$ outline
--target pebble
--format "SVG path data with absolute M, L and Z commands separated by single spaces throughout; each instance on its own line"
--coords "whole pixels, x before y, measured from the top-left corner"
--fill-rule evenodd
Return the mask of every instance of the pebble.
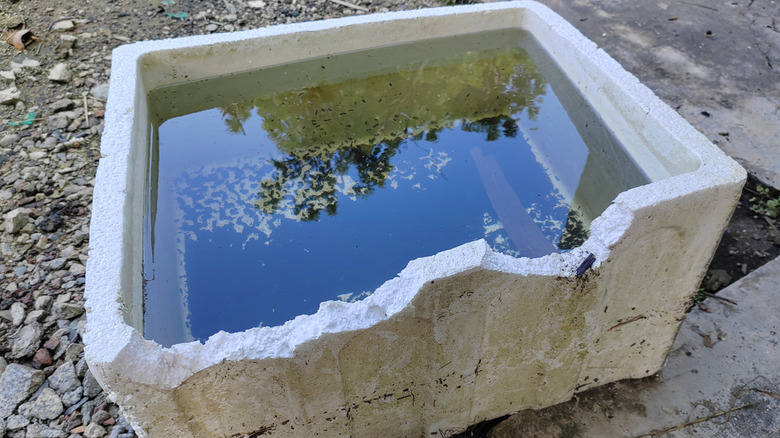
M 33 358 L 33 365 L 37 368 L 43 368 L 48 366 L 53 363 L 51 355 L 49 351 L 45 348 L 40 348 L 35 354 Z
M 112 416 L 107 412 L 106 411 L 101 409 L 93 413 L 92 417 L 90 421 L 91 423 L 96 424 L 102 424 Z
M 72 362 L 68 361 L 61 365 L 49 378 L 49 386 L 60 394 L 73 390 L 80 386 L 80 381 L 76 375 L 74 366 Z
M 28 223 L 30 219 L 28 214 L 25 209 L 18 208 L 11 211 L 5 215 L 5 231 L 10 234 L 15 234 L 21 231 L 24 226 Z M 8 183 L 8 179 L 4 180 Z
M 52 312 L 56 319 L 72 319 L 77 317 L 84 313 L 84 305 L 77 303 L 73 303 L 66 302 L 62 303 L 55 303 L 52 307 Z
M 63 430 L 50 427 L 40 424 L 36 423 L 31 425 L 27 429 L 27 437 L 52 438 L 64 438 L 68 436 Z
M 97 85 L 90 90 L 90 93 L 92 96 L 102 100 L 107 100 L 109 91 L 109 83 L 102 83 Z
M 48 76 L 48 79 L 54 82 L 58 82 L 65 83 L 70 81 L 73 77 L 71 72 L 66 63 L 59 63 L 53 67 Z
M 24 321 L 25 317 L 25 305 L 19 302 L 11 304 L 11 309 L 12 322 L 13 326 L 17 327 L 21 325 Z
M 61 99 L 49 105 L 49 109 L 54 113 L 70 110 L 75 107 L 75 102 L 70 99 Z
M 0 140 L 0 147 L 4 148 L 9 147 L 19 141 L 20 137 L 18 135 L 14 134 L 10 134 L 3 136 Z
M 6 422 L 6 426 L 8 430 L 18 430 L 24 428 L 29 424 L 30 424 L 30 420 L 26 417 L 22 415 L 12 415 L 7 418 Z
M 60 43 L 62 47 L 67 49 L 74 48 L 78 39 L 76 36 L 64 34 L 60 36 Z
M 13 61 L 10 62 L 10 66 L 12 70 L 15 74 L 22 71 L 22 69 L 30 69 L 39 67 L 41 65 L 39 61 L 28 57 L 26 57 L 19 62 Z
M 726 286 L 730 284 L 732 279 L 730 275 L 724 270 L 720 269 L 717 269 L 709 271 L 709 277 L 705 283 L 705 289 L 710 292 L 716 292 L 722 289 Z
M 52 31 L 58 32 L 62 32 L 70 30 L 72 30 L 75 26 L 74 22 L 70 20 L 63 20 L 55 23 L 51 28 Z
M 62 402 L 67 408 L 77 403 L 82 399 L 84 390 L 82 386 L 77 386 L 76 388 L 63 394 L 62 397 Z
M 12 346 L 10 356 L 11 359 L 18 359 L 33 355 L 38 349 L 40 345 L 43 332 L 42 326 L 37 322 L 22 326 L 12 337 Z
M 106 435 L 106 431 L 103 427 L 98 424 L 94 423 L 90 423 L 86 428 L 83 434 L 85 438 L 101 438 Z
M 0 104 L 5 105 L 13 105 L 21 100 L 21 92 L 16 86 L 12 86 L 2 90 L 0 90 Z
M 57 418 L 63 413 L 64 409 L 60 396 L 51 388 L 44 388 L 35 400 L 23 404 L 19 406 L 19 414 L 29 417 L 33 417 L 44 420 L 52 420 Z
M 76 276 L 81 276 L 85 275 L 86 271 L 86 267 L 82 264 L 78 263 L 72 263 L 69 268 L 69 271 L 71 275 Z
M 18 405 L 36 391 L 43 383 L 45 379 L 45 374 L 41 371 L 19 364 L 13 363 L 7 366 L 0 378 L 0 418 L 6 418 L 11 415 Z
M 97 396 L 102 390 L 99 384 L 92 374 L 88 369 L 84 377 L 83 381 L 84 395 L 91 398 Z
M 16 78 L 16 77 L 13 71 L 0 71 L 0 86 L 5 87 L 7 86 L 14 85 Z
M 26 317 L 24 323 L 26 324 L 30 324 L 34 322 L 42 322 L 48 314 L 48 312 L 41 310 L 34 310 L 29 312 Z

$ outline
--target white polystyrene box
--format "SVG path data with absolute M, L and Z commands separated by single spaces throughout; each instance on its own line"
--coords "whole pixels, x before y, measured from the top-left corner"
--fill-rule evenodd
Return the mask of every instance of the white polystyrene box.
M 121 407 L 141 437 L 307 436 L 430 436 L 464 430 L 470 424 L 529 408 L 539 408 L 569 399 L 573 393 L 620 379 L 648 376 L 659 370 L 738 199 L 746 173 L 599 48 L 546 6 L 525 1 L 388 13 L 265 28 L 250 31 L 130 44 L 114 50 L 109 97 L 93 204 L 86 292 L 87 303 L 86 358 L 95 377 Z M 579 249 L 534 259 L 514 258 L 494 252 L 481 240 L 410 262 L 407 268 L 364 300 L 355 303 L 325 302 L 315 315 L 303 315 L 278 327 L 259 327 L 239 333 L 217 333 L 204 344 L 195 341 L 166 348 L 143 338 L 142 246 L 143 205 L 148 134 L 146 92 L 153 88 L 341 52 L 500 28 L 521 28 L 531 33 L 654 182 L 623 192 L 591 226 L 591 236 Z M 589 252 L 597 256 L 593 271 L 580 278 L 573 273 Z

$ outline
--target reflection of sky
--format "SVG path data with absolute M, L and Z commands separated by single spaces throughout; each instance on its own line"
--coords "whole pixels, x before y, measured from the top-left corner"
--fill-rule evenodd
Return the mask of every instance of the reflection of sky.
M 318 222 L 297 222 L 283 211 L 268 217 L 251 205 L 257 198 L 258 181 L 274 170 L 266 161 L 280 154 L 261 129 L 262 120 L 255 114 L 243 124 L 245 135 L 228 133 L 218 109 L 169 120 L 160 127 L 160 200 L 158 222 L 170 217 L 175 223 L 173 233 L 157 233 L 155 257 L 176 257 L 183 271 L 179 287 L 186 288 L 192 334 L 201 340 L 220 330 L 239 331 L 259 325 L 278 325 L 299 314 L 316 312 L 320 302 L 345 294 L 371 291 L 400 272 L 411 259 L 430 255 L 482 237 L 497 250 L 519 256 L 493 208 L 469 152 L 476 147 L 482 155 L 494 157 L 510 187 L 532 218 L 552 244 L 560 239 L 568 214 L 568 206 L 587 158 L 587 149 L 554 94 L 549 89 L 536 121 L 529 120 L 524 112 L 514 116 L 520 127 L 517 138 L 500 137 L 497 141 L 483 142 L 484 134 L 463 132 L 458 128 L 440 133 L 436 142 L 406 140 L 391 162 L 395 168 L 383 188 L 365 199 L 339 194 L 338 213 L 330 217 L 323 211 Z M 339 182 L 342 190 L 359 177 L 353 167 Z M 564 172 L 553 185 L 550 180 L 550 172 L 557 170 Z M 556 156 L 548 152 L 554 147 Z

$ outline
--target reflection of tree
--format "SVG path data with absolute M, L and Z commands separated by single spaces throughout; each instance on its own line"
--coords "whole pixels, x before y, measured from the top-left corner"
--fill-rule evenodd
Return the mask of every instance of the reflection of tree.
M 501 132 L 506 137 L 514 138 L 517 134 L 518 130 L 517 122 L 509 116 L 505 115 L 490 117 L 474 122 L 464 122 L 461 129 L 468 132 L 476 132 L 485 134 L 486 141 L 494 141 L 501 137 Z
M 582 220 L 579 211 L 570 208 L 565 229 L 557 245 L 558 249 L 571 249 L 581 246 L 589 236 L 588 230 Z
M 317 221 L 322 210 L 331 215 L 336 214 L 338 202 L 337 189 L 338 175 L 345 175 L 351 167 L 355 168 L 360 180 L 349 188 L 354 195 L 364 197 L 370 195 L 376 186 L 382 188 L 394 166 L 389 163 L 403 140 L 400 138 L 386 141 L 372 146 L 352 146 L 335 151 L 328 156 L 323 156 L 309 150 L 296 151 L 283 158 L 271 161 L 275 169 L 271 177 L 260 181 L 260 195 L 256 205 L 266 214 L 273 214 L 279 209 L 285 197 L 290 196 L 294 202 L 292 211 L 296 218 L 303 221 Z
M 254 106 L 251 101 L 243 101 L 245 102 L 235 103 L 221 109 L 223 118 L 230 132 L 235 133 L 240 133 L 245 134 L 243 124 L 251 115 L 251 111 Z
M 547 85 L 529 57 L 523 52 L 514 49 L 489 52 L 470 52 L 456 58 L 426 64 L 399 67 L 400 71 L 280 93 L 221 108 L 228 128 L 233 133 L 243 132 L 243 125 L 255 107 L 262 120 L 263 129 L 284 155 L 272 162 L 275 168 L 270 177 L 262 181 L 257 206 L 269 215 L 290 205 L 297 220 L 316 221 L 323 209 L 330 215 L 336 213 L 338 175 L 345 175 L 354 167 L 359 179 L 351 189 L 355 196 L 367 196 L 377 187 L 382 187 L 393 168 L 390 162 L 404 138 L 436 142 L 439 133 L 459 123 L 463 131 L 483 133 L 489 142 L 502 136 L 515 137 L 519 129 L 513 117 L 524 111 L 529 119 L 535 120 L 538 114 L 537 102 L 546 91 Z

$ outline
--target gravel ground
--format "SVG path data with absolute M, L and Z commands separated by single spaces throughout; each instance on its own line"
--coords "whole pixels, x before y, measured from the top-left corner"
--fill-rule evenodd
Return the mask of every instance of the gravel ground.
M 92 193 L 99 152 L 112 49 L 125 43 L 215 32 L 229 32 L 278 24 L 315 20 L 365 13 L 440 6 L 435 0 L 398 0 L 353 1 L 360 9 L 346 7 L 327 0 L 288 0 L 195 2 L 187 0 L 113 1 L 66 0 L 58 2 L 43 0 L 0 1 L 0 28 L 29 29 L 37 39 L 23 51 L 9 45 L 0 45 L 0 208 L 3 216 L 0 225 L 0 435 L 11 438 L 54 437 L 131 437 L 136 436 L 91 374 L 83 358 L 84 287 Z

